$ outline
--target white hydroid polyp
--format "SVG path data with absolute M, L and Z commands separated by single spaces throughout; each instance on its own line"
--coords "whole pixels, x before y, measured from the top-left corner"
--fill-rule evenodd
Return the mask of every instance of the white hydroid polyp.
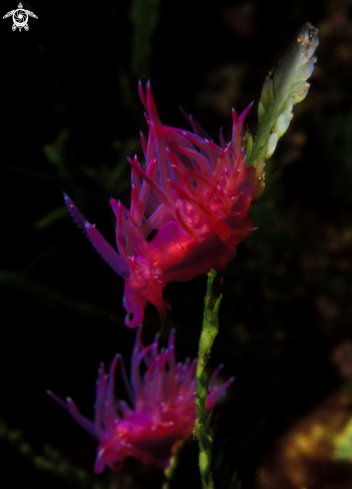
M 278 140 L 286 131 L 293 116 L 292 111 L 294 105 L 302 101 L 308 93 L 309 85 L 306 80 L 312 75 L 317 59 L 313 55 L 318 45 L 318 30 L 308 23 L 301 28 L 292 44 L 278 64 L 274 72 L 269 74 L 266 78 L 262 89 L 261 98 L 258 107 L 258 116 L 259 126 L 257 135 L 255 139 L 251 153 L 247 155 L 247 164 L 257 166 L 260 161 L 268 158 L 273 154 Z

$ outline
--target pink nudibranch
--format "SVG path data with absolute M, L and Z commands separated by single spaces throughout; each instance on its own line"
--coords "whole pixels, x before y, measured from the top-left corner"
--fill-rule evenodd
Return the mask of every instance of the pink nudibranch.
M 146 347 L 142 343 L 141 337 L 142 329 L 139 327 L 132 357 L 130 382 L 128 381 L 123 361 L 120 355 L 116 355 L 107 374 L 103 364 L 100 366 L 96 388 L 95 418 L 93 422 L 84 417 L 78 410 L 72 399 L 68 398 L 66 403 L 49 390 L 48 394 L 65 409 L 69 411 L 73 418 L 99 442 L 94 471 L 99 474 L 107 466 L 116 472 L 121 469 L 126 458 L 131 456 L 143 463 L 152 465 L 163 470 L 167 469 L 181 444 L 191 436 L 196 417 L 195 401 L 196 379 L 196 360 L 187 359 L 184 363 L 176 363 L 174 345 L 174 329 L 170 334 L 168 348 L 158 351 L 158 334 L 152 344 Z M 217 382 L 217 377 L 222 365 L 213 372 L 209 382 L 209 392 L 206 403 L 207 410 L 213 407 L 217 399 L 225 394 L 226 390 L 233 381 L 232 377 L 220 386 Z M 129 403 L 117 398 L 114 393 L 116 370 L 119 363 L 121 374 L 129 399 Z M 141 376 L 141 363 L 147 368 Z
M 130 160 L 132 187 L 131 206 L 129 210 L 114 198 L 109 201 L 117 219 L 116 238 L 118 253 L 105 240 L 94 226 L 88 223 L 69 197 L 65 194 L 66 204 L 74 220 L 87 235 L 95 248 L 116 273 L 125 279 L 124 307 L 127 311 L 125 325 L 136 328 L 142 322 L 147 301 L 157 306 L 164 325 L 169 304 L 163 297 L 163 291 L 167 283 L 173 281 L 188 281 L 199 275 L 208 273 L 211 268 L 222 271 L 235 256 L 237 244 L 244 240 L 250 231 L 255 229 L 248 216 L 251 202 L 260 196 L 264 188 L 263 166 L 247 167 L 242 142 L 243 123 L 251 105 L 240 116 L 232 109 L 233 128 L 231 143 L 226 143 L 220 130 L 220 147 L 212 141 L 191 116 L 185 116 L 195 132 L 164 126 L 160 121 L 149 82 L 145 94 L 140 83 L 139 93 L 146 111 L 146 118 L 149 128 L 148 142 L 140 135 L 146 163 L 144 168 L 138 161 L 137 156 Z M 153 238 L 147 239 L 153 230 L 157 231 Z

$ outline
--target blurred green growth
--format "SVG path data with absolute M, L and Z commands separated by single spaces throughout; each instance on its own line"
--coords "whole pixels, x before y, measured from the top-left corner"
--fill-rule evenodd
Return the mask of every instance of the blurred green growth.
M 242 481 L 239 477 L 238 470 L 233 471 L 233 465 L 226 462 L 224 458 L 224 448 L 213 452 L 212 461 L 212 468 L 214 476 L 215 483 L 215 487 L 219 488 L 230 489 L 242 489 Z
M 66 460 L 64 456 L 58 451 L 49 446 L 44 446 L 40 454 L 36 453 L 32 447 L 24 438 L 21 432 L 17 430 L 10 430 L 8 426 L 0 419 L 0 446 L 5 456 L 5 461 L 2 457 L 3 467 L 3 478 L 5 478 L 7 469 L 20 463 L 21 471 L 12 471 L 11 475 L 12 487 L 30 488 L 49 487 L 53 487 L 81 489 L 103 489 L 106 487 L 99 483 L 83 469 L 74 466 Z
M 130 53 L 130 61 L 128 67 L 119 66 L 119 82 L 121 93 L 121 102 L 129 113 L 133 115 L 137 130 L 140 127 L 144 120 L 135 88 L 138 80 L 145 82 L 150 78 L 151 72 L 152 39 L 158 24 L 160 15 L 159 14 L 161 0 L 132 0 L 129 13 L 129 17 L 132 27 Z
M 335 445 L 334 458 L 340 461 L 351 463 L 352 461 L 352 417 L 346 425 L 343 431 L 340 435 L 336 437 L 335 441 Z
M 46 306 L 49 310 L 54 310 L 66 311 L 67 315 L 71 314 L 75 314 L 79 316 L 84 320 L 94 321 L 98 324 L 110 326 L 115 329 L 120 328 L 123 332 L 123 318 L 118 316 L 115 311 L 111 311 L 99 305 L 88 302 L 80 301 L 74 299 L 57 291 L 52 290 L 46 286 L 34 281 L 20 273 L 9 271 L 0 270 L 0 290 L 12 291 L 17 294 L 22 294 L 28 297 L 33 301 Z
M 159 7 L 161 0 L 132 0 L 132 3 L 129 16 L 133 28 L 131 40 L 131 54 L 130 69 L 133 79 L 141 79 L 145 81 L 150 77 L 150 62 L 152 50 L 152 38 L 158 24 L 159 18 Z
M 62 187 L 69 195 L 73 197 L 81 209 L 87 209 L 91 200 L 91 191 L 93 190 L 95 196 L 101 196 L 101 200 L 107 199 L 114 195 L 121 195 L 129 190 L 130 187 L 129 166 L 126 158 L 139 152 L 140 148 L 139 140 L 135 138 L 130 138 L 123 142 L 117 141 L 115 143 L 119 148 L 119 153 L 113 166 L 103 166 L 95 167 L 91 165 L 84 164 L 80 164 L 76 155 L 70 150 L 69 146 L 70 132 L 68 128 L 63 128 L 59 133 L 53 142 L 45 144 L 42 149 L 48 163 L 56 168 L 56 177 L 60 182 Z M 33 224 L 33 229 L 37 231 L 48 227 L 58 221 L 69 217 L 64 201 L 61 205 L 51 210 L 35 222 Z
M 78 204 L 83 209 L 88 207 L 89 186 L 98 187 L 95 191 L 95 195 L 99 194 L 108 196 L 121 194 L 129 189 L 130 183 L 127 159 L 140 151 L 140 145 L 139 140 L 133 136 L 123 141 L 115 141 L 115 145 L 119 146 L 118 156 L 113 168 L 100 168 L 79 164 L 77 157 L 70 149 L 70 131 L 69 127 L 64 127 L 59 133 L 54 141 L 44 145 L 42 149 L 48 162 L 56 168 L 56 175 L 67 192 Z M 135 135 L 144 121 L 139 101 L 137 96 L 136 85 L 138 79 L 145 81 L 150 77 L 152 46 L 152 39 L 159 21 L 159 9 L 161 0 L 132 0 L 129 15 L 132 27 L 130 48 L 131 52 L 129 67 L 120 66 L 118 70 L 121 98 L 121 102 L 134 117 L 135 128 L 131 128 Z M 32 225 L 34 230 L 41 230 L 62 219 L 67 215 L 64 204 L 50 211 Z

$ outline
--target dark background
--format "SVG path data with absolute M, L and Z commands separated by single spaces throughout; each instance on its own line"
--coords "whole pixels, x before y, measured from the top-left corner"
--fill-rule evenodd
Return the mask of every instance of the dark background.
M 100 361 L 109 364 L 117 351 L 123 354 L 128 364 L 136 333 L 123 325 L 123 280 L 111 271 L 71 221 L 63 205 L 62 190 L 66 191 L 88 219 L 113 244 L 115 223 L 108 201 L 111 196 L 130 204 L 130 169 L 125 157 L 140 153 L 139 130 L 148 133 L 137 93 L 137 81 L 150 79 L 161 118 L 166 125 L 188 128 L 178 106 L 193 116 L 216 141 L 222 125 L 229 140 L 232 105 L 240 113 L 253 99 L 255 103 L 247 120 L 250 132 L 256 133 L 256 110 L 265 76 L 285 52 L 298 27 L 308 21 L 320 29 L 318 61 L 307 98 L 295 108 L 295 118 L 268 165 L 267 187 L 251 216 L 259 228 L 238 248 L 238 256 L 227 268 L 224 278 L 220 331 L 210 361 L 211 368 L 224 362 L 223 378 L 236 377 L 220 410 L 215 413 L 216 426 L 214 472 L 218 487 L 230 487 L 230 476 L 237 470 L 245 488 L 256 486 L 266 456 L 275 464 L 275 443 L 305 416 L 314 416 L 314 411 L 350 381 L 332 352 L 352 338 L 351 322 L 352 200 L 352 84 L 352 1 L 236 1 L 160 0 L 57 2 L 31 1 L 23 5 L 39 17 L 29 19 L 29 32 L 11 31 L 12 18 L 1 21 L 1 240 L 0 268 L 1 310 L 1 459 L 3 487 L 20 488 L 65 487 L 162 487 L 162 473 L 131 460 L 120 474 L 91 475 L 97 444 L 44 394 L 49 388 L 62 397 L 71 395 L 83 413 L 92 418 L 96 373 Z M 164 295 L 172 304 L 168 330 L 162 334 L 161 341 L 165 345 L 170 327 L 176 327 L 176 351 L 179 360 L 196 356 L 206 279 L 202 276 L 189 283 L 168 284 Z M 173 487 L 199 487 L 195 441 L 185 447 Z M 160 329 L 156 308 L 147 305 L 143 336 L 147 344 Z M 308 488 L 340 489 L 345 480 L 324 476 L 324 487 L 318 469 Z M 281 466 L 277 469 L 284 482 L 260 487 L 298 487 Z M 15 0 L 1 2 L 2 15 L 17 7 Z M 336 468 L 329 454 L 325 464 Z M 347 395 L 344 409 L 349 413 L 350 402 Z

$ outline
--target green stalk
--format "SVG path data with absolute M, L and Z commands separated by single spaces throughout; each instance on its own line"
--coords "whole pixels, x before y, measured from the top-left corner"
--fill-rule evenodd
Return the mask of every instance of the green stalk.
M 211 413 L 206 413 L 206 401 L 208 393 L 208 378 L 206 374 L 205 369 L 211 350 L 211 348 L 219 329 L 218 313 L 222 297 L 221 292 L 222 278 L 216 270 L 211 270 L 208 275 L 207 289 L 206 293 L 202 329 L 199 344 L 197 368 L 196 373 L 196 404 L 197 418 L 195 424 L 195 430 L 199 444 L 199 466 L 202 484 L 203 489 L 213 489 L 214 487 L 212 476 L 210 470 L 213 439 L 209 426 L 210 417 Z

